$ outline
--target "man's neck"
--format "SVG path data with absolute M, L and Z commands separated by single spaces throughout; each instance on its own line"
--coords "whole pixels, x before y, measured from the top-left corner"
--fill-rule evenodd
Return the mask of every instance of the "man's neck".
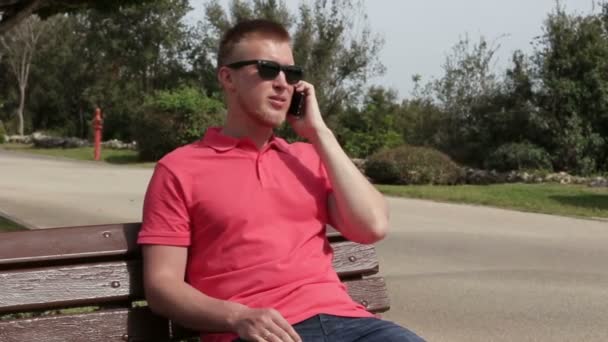
M 236 117 L 238 116 L 228 115 L 226 122 L 222 129 L 223 134 L 236 138 L 243 138 L 247 137 L 253 141 L 258 149 L 262 149 L 266 145 L 273 134 L 273 128 L 262 126 L 252 120 L 247 120 L 247 118 L 242 116 Z

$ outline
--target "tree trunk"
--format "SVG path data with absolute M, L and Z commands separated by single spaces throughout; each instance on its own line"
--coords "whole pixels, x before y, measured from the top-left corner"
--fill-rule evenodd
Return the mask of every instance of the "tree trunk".
M 22 137 L 24 134 L 24 116 L 25 96 L 25 88 L 24 86 L 20 86 L 20 97 L 18 111 L 17 113 L 19 122 L 19 133 Z
M 80 137 L 81 139 L 85 139 L 86 138 L 85 134 L 85 130 L 84 115 L 82 105 L 80 105 L 79 108 L 79 112 L 80 130 Z

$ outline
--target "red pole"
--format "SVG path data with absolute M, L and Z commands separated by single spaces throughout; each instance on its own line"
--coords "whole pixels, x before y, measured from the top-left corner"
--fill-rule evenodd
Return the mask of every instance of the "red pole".
M 93 121 L 94 135 L 94 160 L 99 161 L 100 159 L 101 147 L 102 129 L 103 127 L 100 108 L 96 108 L 95 112 L 95 116 Z

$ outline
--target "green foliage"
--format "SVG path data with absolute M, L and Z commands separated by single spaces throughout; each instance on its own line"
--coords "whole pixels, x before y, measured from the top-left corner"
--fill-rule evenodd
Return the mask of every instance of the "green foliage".
M 224 109 L 222 103 L 212 98 L 208 98 L 197 89 L 185 87 L 170 91 L 160 91 L 146 99 L 143 111 L 136 123 L 135 135 L 138 145 L 139 155 L 142 160 L 156 161 L 167 153 L 178 147 L 192 142 L 201 138 L 207 127 L 221 124 Z
M 423 85 L 420 76 L 414 76 L 415 88 L 411 97 L 400 102 L 394 92 L 380 88 L 367 88 L 367 80 L 384 72 L 377 55 L 383 43 L 380 37 L 372 33 L 360 8 L 362 0 L 316 0 L 304 2 L 293 12 L 283 0 L 232 0 L 226 8 L 220 0 L 205 0 L 205 19 L 190 28 L 184 18 L 190 8 L 187 0 L 115 1 L 94 3 L 81 0 L 88 5 L 70 12 L 71 4 L 55 4 L 43 13 L 49 24 L 32 61 L 24 117 L 25 131 L 51 131 L 68 136 L 90 137 L 93 112 L 98 105 L 104 112 L 104 139 L 142 140 L 146 146 L 158 145 L 141 154 L 148 159 L 156 159 L 173 148 L 198 138 L 207 125 L 199 122 L 215 122 L 221 90 L 216 79 L 216 51 L 219 37 L 230 25 L 248 18 L 269 18 L 283 23 L 292 34 L 295 62 L 305 67 L 305 79 L 314 84 L 324 118 L 350 156 L 364 158 L 378 151 L 403 144 L 432 147 L 447 154 L 458 163 L 476 167 L 494 167 L 500 169 L 540 167 L 584 175 L 608 172 L 608 4 L 603 4 L 596 13 L 572 16 L 559 7 L 546 18 L 543 35 L 535 40 L 536 48 L 529 56 L 517 50 L 505 74 L 493 71 L 498 45 L 482 38 L 478 40 L 462 39 L 451 49 L 443 65 L 444 75 Z M 0 119 L 10 133 L 19 131 L 19 90 L 13 77 L 1 77 L 0 82 Z M 11 66 L 5 51 L 1 51 L 0 75 L 11 75 Z M 291 141 L 299 140 L 287 124 L 276 132 Z M 373 172 L 400 175 L 393 162 Z M 164 137 L 157 143 L 154 135 L 144 135 L 147 129 Z M 69 13 L 49 18 L 53 11 Z
M 545 130 L 545 144 L 554 158 L 554 164 L 557 169 L 583 174 L 587 174 L 608 166 L 604 164 L 608 153 L 608 145 L 606 141 L 608 134 L 608 75 L 608 4 L 604 4 L 602 13 L 587 16 L 569 15 L 559 7 L 549 15 L 544 25 L 545 33 L 538 40 L 534 58 L 537 76 L 542 86 L 536 95 L 538 104 L 541 109 L 540 114 Z
M 503 172 L 514 170 L 552 170 L 551 158 L 547 151 L 540 147 L 527 142 L 521 143 L 508 143 L 501 146 L 488 156 L 485 163 L 486 169 L 492 169 Z
M 455 124 L 465 123 L 470 124 L 460 128 L 464 131 L 475 127 L 471 125 L 476 119 L 472 112 L 472 108 L 477 105 L 486 96 L 493 93 L 497 86 L 496 77 L 491 68 L 498 47 L 491 45 L 482 36 L 477 44 L 472 44 L 467 36 L 452 47 L 451 53 L 446 59 L 443 66 L 445 73 L 443 77 L 434 83 L 435 93 L 444 110 L 449 113 Z
M 305 69 L 305 79 L 315 85 L 316 93 L 322 113 L 328 118 L 340 112 L 346 103 L 355 103 L 363 93 L 366 81 L 370 78 L 381 74 L 385 71 L 379 60 L 378 55 L 383 43 L 382 39 L 371 32 L 366 19 L 359 10 L 362 4 L 361 0 L 315 0 L 310 3 L 301 3 L 298 13 L 291 13 L 283 0 L 231 0 L 228 13 L 217 0 L 211 0 L 206 3 L 206 20 L 199 25 L 199 55 L 204 57 L 198 59 L 195 67 L 199 68 L 199 75 L 204 79 L 212 79 L 208 72 L 213 72 L 216 59 L 216 51 L 220 36 L 231 26 L 244 19 L 259 18 L 273 19 L 285 25 L 292 34 L 295 62 Z M 362 24 L 354 29 L 352 22 L 356 20 Z
M 5 34 L 0 34 L 0 57 L 4 57 L 6 63 L 14 81 L 13 85 L 17 88 L 19 95 L 19 103 L 16 113 L 18 121 L 18 134 L 23 136 L 25 132 L 26 120 L 25 110 L 27 103 L 27 91 L 30 80 L 30 69 L 32 64 L 33 58 L 46 40 L 44 36 L 49 27 L 54 24 L 54 20 L 49 20 L 43 21 L 35 14 L 24 19 Z
M 493 135 L 487 129 L 493 113 L 502 111 L 495 106 L 494 100 L 499 93 L 500 83 L 492 68 L 498 48 L 481 36 L 478 43 L 474 43 L 466 36 L 453 46 L 443 65 L 444 75 L 423 88 L 418 84 L 420 77 L 415 78 L 417 85 L 414 101 L 410 104 L 415 121 L 418 125 L 422 124 L 427 133 L 432 135 L 425 138 L 413 137 L 416 133 L 412 133 L 412 124 L 408 125 L 410 129 L 405 132 L 415 142 L 429 144 L 447 153 L 458 162 L 475 165 L 481 162 L 480 158 L 485 154 Z M 420 115 L 429 113 L 429 117 L 420 117 Z
M 492 69 L 496 47 L 482 39 L 475 45 L 465 38 L 454 46 L 444 65 L 445 75 L 421 88 L 419 84 L 420 77 L 415 78 L 417 85 L 413 100 L 404 102 L 402 119 L 398 124 L 407 143 L 433 146 L 447 153 L 456 161 L 475 167 L 519 168 L 518 158 L 532 158 L 525 163 L 547 167 L 546 151 L 550 156 L 549 161 L 555 170 L 585 175 L 608 169 L 608 65 L 608 4 L 602 5 L 602 12 L 583 16 L 566 14 L 559 6 L 548 17 L 544 26 L 544 34 L 536 40 L 536 49 L 530 57 L 518 50 L 513 55 L 512 64 L 502 78 L 498 78 Z M 536 147 L 525 153 L 528 145 L 518 143 L 527 141 Z M 500 162 L 499 154 L 509 155 L 511 159 Z
M 388 148 L 397 146 L 403 143 L 403 139 L 399 133 L 395 128 L 396 119 L 399 114 L 399 107 L 395 102 L 397 93 L 377 87 L 372 87 L 365 98 L 363 108 L 359 109 L 352 107 L 339 115 L 339 119 L 336 131 L 339 139 L 347 153 L 353 157 L 364 158 L 382 148 Z
M 374 182 L 384 184 L 440 184 L 447 185 L 456 184 L 460 182 L 463 176 L 463 172 L 461 168 L 446 155 L 438 151 L 431 148 L 404 145 L 391 149 L 386 149 L 379 151 L 370 157 L 366 162 L 365 171 L 366 175 L 371 178 Z
M 62 129 L 69 135 L 85 138 L 90 135 L 93 112 L 98 105 L 104 113 L 104 139 L 132 140 L 134 120 L 144 101 L 145 96 L 162 89 L 174 88 L 181 84 L 191 84 L 196 79 L 187 72 L 187 53 L 191 44 L 190 32 L 183 19 L 190 8 L 186 0 L 158 0 L 154 1 L 122 3 L 119 12 L 96 7 L 92 9 L 79 11 L 75 14 L 52 17 L 57 23 L 48 34 L 46 47 L 37 54 L 32 69 L 31 103 L 28 107 L 31 114 L 34 129 Z
M 429 84 L 424 88 L 420 86 L 420 76 L 414 76 L 413 78 L 415 85 L 412 99 L 403 101 L 400 107 L 400 113 L 396 119 L 396 128 L 402 135 L 403 139 L 406 144 L 417 146 L 440 146 L 445 137 L 441 135 L 445 132 L 441 129 L 442 124 L 446 122 L 445 114 L 433 100 L 430 91 Z

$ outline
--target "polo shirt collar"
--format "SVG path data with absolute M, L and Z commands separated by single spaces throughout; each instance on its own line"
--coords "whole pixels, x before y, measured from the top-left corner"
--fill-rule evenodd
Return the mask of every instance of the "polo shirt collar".
M 209 127 L 206 132 L 202 140 L 203 144 L 212 148 L 219 152 L 223 152 L 231 150 L 238 146 L 239 142 L 249 141 L 250 145 L 254 143 L 247 137 L 241 139 L 225 135 L 221 131 L 221 127 Z M 273 134 L 269 141 L 269 148 L 274 147 L 283 152 L 288 154 L 288 143 L 284 139 L 280 138 Z

